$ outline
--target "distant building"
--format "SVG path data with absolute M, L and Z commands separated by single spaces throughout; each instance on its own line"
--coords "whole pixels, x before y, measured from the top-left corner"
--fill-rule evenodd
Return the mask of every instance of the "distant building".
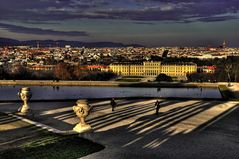
M 100 65 L 88 65 L 87 68 L 88 70 L 97 71 L 108 71 L 109 69 L 109 67 L 108 66 Z
M 39 71 L 45 71 L 54 70 L 55 66 L 56 65 L 33 65 L 29 67 L 30 70 Z
M 210 74 L 214 74 L 216 70 L 216 66 L 198 66 L 198 71 L 201 72 Z
M 222 45 L 223 48 L 226 48 L 226 42 L 225 39 Z
M 70 49 L 71 47 L 71 45 L 65 45 L 65 46 L 66 49 Z
M 134 63 L 136 64 L 130 63 L 118 63 L 109 65 L 110 70 L 119 75 L 128 76 L 156 76 L 162 73 L 172 77 L 178 77 L 183 76 L 185 77 L 188 73 L 192 73 L 197 71 L 197 65 L 193 63 L 166 63 L 156 62 L 150 61 L 152 62 Z
M 119 75 L 120 75 L 127 76 L 125 75 L 134 76 L 142 76 L 140 75 L 144 74 L 144 70 L 143 63 L 113 63 L 115 64 L 110 64 L 109 67 L 111 71 Z
M 30 46 L 26 45 L 21 45 L 19 46 L 15 46 L 15 48 L 20 49 L 30 49 Z
M 187 63 L 163 63 L 161 68 L 161 73 L 165 74 L 172 77 L 184 77 L 188 74 L 192 73 L 197 72 L 197 65 L 194 63 L 191 62 Z
M 227 56 L 228 55 L 217 55 L 207 54 L 203 54 L 205 55 L 197 56 L 187 56 L 190 58 L 197 58 L 202 60 L 205 59 L 213 59 L 217 58 L 220 59 L 225 58 L 226 60 Z

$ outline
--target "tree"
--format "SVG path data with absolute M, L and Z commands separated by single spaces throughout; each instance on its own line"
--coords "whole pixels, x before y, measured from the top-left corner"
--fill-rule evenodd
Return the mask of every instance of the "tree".
M 88 74 L 87 74 L 80 80 L 85 80 L 100 81 L 106 81 L 111 79 L 115 77 L 117 75 L 112 72 L 108 72 L 94 71 L 89 71 Z
M 5 77 L 4 78 L 5 74 L 5 71 L 3 66 L 1 64 L 0 67 L 0 79 L 4 79 Z
M 239 57 L 235 56 L 229 56 L 227 60 L 227 64 L 230 64 L 231 66 L 231 71 L 230 69 L 231 76 L 231 80 L 235 82 L 238 82 L 239 68 Z
M 31 71 L 32 79 L 35 80 L 51 80 L 55 79 L 54 74 L 52 70 L 40 70 L 36 71 Z
M 239 82 L 238 76 L 239 74 L 239 63 L 234 63 L 232 67 L 233 67 L 234 80 L 235 82 Z
M 228 80 L 227 78 L 228 82 L 229 87 L 231 84 L 230 85 L 231 79 L 232 65 L 233 64 L 227 63 L 226 62 L 224 69 L 225 67 L 225 71 L 227 75 Z
M 213 74 L 207 73 L 203 73 L 203 72 L 201 73 L 195 73 L 187 74 L 187 78 L 189 82 L 212 82 L 216 81 L 215 75 Z
M 70 65 L 63 62 L 58 64 L 57 64 L 54 70 L 54 74 L 57 79 L 64 80 L 70 80 L 72 79 L 72 75 L 71 72 L 72 74 L 72 69 Z
M 163 58 L 167 58 L 169 50 L 164 50 L 163 54 L 162 55 Z
M 172 82 L 172 80 L 173 82 L 172 77 L 168 76 L 165 74 L 159 74 L 156 79 L 156 81 L 163 81 Z
M 214 76 L 215 75 L 216 80 L 220 82 L 224 82 L 227 81 L 227 74 L 225 70 L 225 68 L 226 60 L 224 59 L 219 59 L 215 61 L 216 68 L 215 72 Z
M 87 72 L 85 67 L 80 65 L 78 65 L 74 67 L 73 74 L 75 79 L 79 80 L 86 76 L 87 76 L 88 73 Z
M 19 64 L 14 64 L 16 65 L 11 65 L 6 67 L 5 69 L 6 73 L 5 74 L 5 78 L 10 79 L 17 80 L 15 79 L 20 80 L 31 79 L 31 74 L 27 68 Z

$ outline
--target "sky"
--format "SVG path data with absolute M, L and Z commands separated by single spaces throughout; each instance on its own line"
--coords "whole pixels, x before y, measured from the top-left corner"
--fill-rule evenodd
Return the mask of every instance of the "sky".
M 90 42 L 118 42 L 126 44 L 139 44 L 150 47 L 171 46 L 220 46 L 225 39 L 228 46 L 235 47 L 239 47 L 239 0 L 0 0 L 0 37 L 9 38 L 20 40 L 44 40 L 48 39 L 57 40 L 66 40 Z

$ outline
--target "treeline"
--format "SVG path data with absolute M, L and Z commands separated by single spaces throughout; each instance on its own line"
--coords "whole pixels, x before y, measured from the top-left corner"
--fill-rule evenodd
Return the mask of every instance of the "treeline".
M 44 71 L 38 71 L 30 70 L 26 67 L 22 65 L 6 65 L 8 66 L 0 65 L 0 79 L 13 80 L 72 80 L 87 80 L 102 81 L 106 81 L 116 77 L 117 75 L 111 72 L 92 71 L 85 68 L 85 66 L 77 65 L 79 66 L 73 66 L 63 62 L 57 64 L 54 70 Z M 226 59 L 215 59 L 205 60 L 193 59 L 195 63 L 199 66 L 209 66 L 213 65 L 216 66 L 215 73 L 205 73 L 199 71 L 195 73 L 187 75 L 188 82 L 239 82 L 239 57 L 229 57 Z M 188 58 L 167 58 L 162 61 L 165 62 L 192 62 L 192 59 Z M 167 76 L 160 75 L 156 81 L 172 81 Z
M 170 63 L 171 62 L 193 62 L 197 64 L 197 66 L 216 66 L 216 69 L 214 73 L 208 73 L 202 72 L 199 68 L 198 71 L 192 74 L 188 74 L 187 77 L 187 81 L 190 82 L 239 82 L 239 57 L 233 56 L 232 56 L 225 59 L 217 59 L 219 58 L 205 60 L 195 59 L 183 57 L 181 58 L 170 58 L 172 57 L 162 59 L 162 62 Z M 164 74 L 161 74 L 157 76 L 156 81 L 169 81 L 167 82 L 173 81 L 171 77 Z
M 58 64 L 57 64 L 54 70 L 48 70 L 44 71 L 40 70 L 31 70 L 26 67 L 21 65 L 10 66 L 0 66 L 0 79 L 3 80 L 54 80 L 83 80 L 102 81 L 106 81 L 116 77 L 116 74 L 112 73 L 113 72 L 108 72 L 93 70 L 89 70 L 87 69 L 83 66 L 73 66 L 69 64 L 65 63 L 60 63 Z
M 201 71 L 191 74 L 187 75 L 188 81 L 191 82 L 239 82 L 239 57 L 229 57 L 226 59 L 213 59 L 215 60 L 211 61 L 211 64 L 216 66 L 216 68 L 215 73 L 211 74 L 212 73 L 207 73 L 199 72 Z

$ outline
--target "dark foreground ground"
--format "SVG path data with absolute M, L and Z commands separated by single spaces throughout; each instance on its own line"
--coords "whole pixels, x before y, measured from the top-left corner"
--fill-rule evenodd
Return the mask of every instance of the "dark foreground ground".
M 135 135 L 131 133 L 126 134 L 117 134 L 119 132 L 125 132 L 130 127 L 121 127 L 108 133 L 115 134 L 118 137 L 105 138 L 113 145 L 117 145 L 117 146 L 109 148 L 94 154 L 84 157 L 84 159 L 100 159 L 107 158 L 122 159 L 120 158 L 129 159 L 133 158 L 138 159 L 205 159 L 239 159 L 239 110 L 238 108 L 232 112 L 228 115 L 209 126 L 207 126 L 189 133 L 185 131 L 180 133 L 172 131 L 165 131 L 165 129 L 159 129 L 155 132 L 151 132 Z M 103 134 L 98 136 L 106 137 L 107 133 Z M 93 137 L 96 141 L 100 137 L 95 136 Z M 125 143 L 127 140 L 131 139 L 131 142 Z M 141 120 L 147 120 L 146 118 Z
M 194 158 L 213 159 L 238 159 L 239 141 L 239 111 L 238 106 L 239 102 L 235 101 L 223 101 L 183 100 L 165 100 L 159 99 L 161 107 L 158 117 L 155 114 L 155 110 L 154 106 L 156 99 L 141 99 L 127 100 L 116 100 L 118 105 L 113 113 L 111 110 L 110 101 L 92 101 L 93 111 L 87 119 L 87 122 L 93 127 L 94 132 L 85 134 L 81 136 L 94 142 L 94 143 L 88 141 L 76 138 L 76 136 L 70 136 L 67 143 L 63 137 L 58 138 L 49 134 L 44 134 L 33 126 L 10 117 L 4 116 L 0 119 L 0 146 L 1 152 L 6 152 L 6 149 L 11 149 L 10 155 L 13 148 L 19 147 L 23 148 L 24 152 L 29 152 L 24 148 L 26 148 L 35 155 L 35 150 L 41 149 L 42 144 L 49 143 L 51 147 L 57 146 L 51 150 L 47 148 L 43 150 L 49 154 L 56 151 L 59 156 L 53 158 L 59 159 L 61 157 L 68 159 L 69 157 L 76 158 L 80 158 L 80 154 L 74 156 L 76 151 L 81 149 L 82 153 L 89 152 L 87 156 L 81 158 L 86 159 L 152 159 L 190 159 Z M 78 121 L 72 110 L 73 102 L 36 102 L 30 103 L 32 109 L 35 113 L 35 120 L 39 122 L 59 130 L 66 131 L 71 130 Z M 14 112 L 22 103 L 0 103 L 0 112 Z M 36 149 L 30 149 L 36 145 L 41 145 Z M 1 154 L 0 156 L 4 159 L 7 158 Z M 95 144 L 98 143 L 105 147 L 103 150 L 101 145 Z M 69 146 L 65 143 L 74 144 Z M 88 151 L 90 148 L 94 153 Z M 23 152 L 18 150 L 13 152 Z M 45 158 L 41 156 L 37 158 Z M 67 152 L 67 147 L 70 147 Z M 62 153 L 65 153 L 65 157 Z
M 74 159 L 85 156 L 98 151 L 104 149 L 104 146 L 97 144 L 85 139 L 78 137 L 78 135 L 70 135 L 66 136 L 54 134 L 40 129 L 33 125 L 28 124 L 24 122 L 8 116 L 0 112 L 0 159 Z

